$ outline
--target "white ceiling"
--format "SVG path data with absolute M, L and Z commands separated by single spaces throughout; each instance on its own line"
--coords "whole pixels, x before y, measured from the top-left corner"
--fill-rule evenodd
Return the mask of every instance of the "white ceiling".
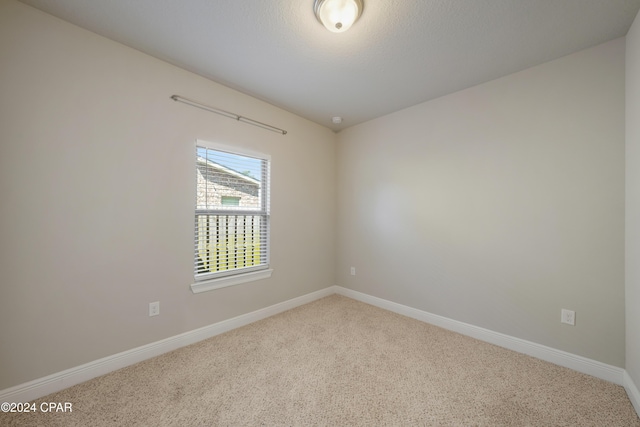
M 349 31 L 339 34 L 329 32 L 317 21 L 313 12 L 313 0 L 21 0 L 26 3 L 70 22 L 302 116 L 336 131 L 404 108 L 530 67 L 625 35 L 640 8 L 640 0 L 366 0 L 363 14 Z M 332 116 L 342 116 L 345 120 L 338 126 L 331 122 Z

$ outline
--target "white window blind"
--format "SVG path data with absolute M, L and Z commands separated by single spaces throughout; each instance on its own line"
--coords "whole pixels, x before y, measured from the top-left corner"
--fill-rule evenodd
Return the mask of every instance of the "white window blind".
M 195 214 L 194 271 L 195 281 L 201 281 L 250 272 L 269 268 L 269 158 L 260 158 L 198 145 L 196 146 L 197 170 L 197 190 Z

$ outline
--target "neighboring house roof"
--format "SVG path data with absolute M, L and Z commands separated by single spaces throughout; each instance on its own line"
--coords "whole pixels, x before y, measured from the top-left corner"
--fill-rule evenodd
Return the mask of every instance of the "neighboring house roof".
M 255 186 L 260 186 L 260 181 L 250 176 L 244 174 L 212 161 L 206 159 L 202 157 L 198 156 L 196 161 L 200 164 L 208 166 L 216 169 L 233 176 L 241 179 L 245 181 L 250 184 L 257 185 Z

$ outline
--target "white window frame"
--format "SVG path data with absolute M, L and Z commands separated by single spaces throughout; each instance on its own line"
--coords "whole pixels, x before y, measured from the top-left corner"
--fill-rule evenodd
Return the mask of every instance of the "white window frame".
M 266 242 L 266 263 L 257 266 L 237 268 L 218 273 L 208 274 L 205 278 L 194 273 L 194 281 L 191 285 L 192 293 L 198 293 L 263 279 L 270 278 L 273 271 L 270 267 L 270 202 L 270 175 L 271 157 L 266 154 L 257 152 L 240 147 L 226 145 L 220 143 L 201 140 L 196 140 L 194 147 L 194 170 L 197 176 L 197 148 L 200 147 L 258 159 L 266 162 L 266 170 L 261 178 L 261 203 L 267 223 Z M 231 216 L 234 212 L 231 208 L 217 210 L 217 214 L 223 213 Z M 194 243 L 198 240 L 197 231 L 194 226 Z M 194 208 L 194 219 L 197 223 L 198 210 Z M 194 246 L 193 259 L 195 267 L 196 255 Z M 235 212 L 246 214 L 246 210 Z M 197 178 L 195 188 L 197 188 Z

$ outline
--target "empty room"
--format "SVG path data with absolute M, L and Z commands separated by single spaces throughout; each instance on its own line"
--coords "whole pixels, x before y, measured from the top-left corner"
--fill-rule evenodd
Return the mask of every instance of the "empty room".
M 265 425 L 640 426 L 640 0 L 303 0 L 184 0 L 0 0 L 0 425 L 92 426 L 109 425 L 241 426 Z

